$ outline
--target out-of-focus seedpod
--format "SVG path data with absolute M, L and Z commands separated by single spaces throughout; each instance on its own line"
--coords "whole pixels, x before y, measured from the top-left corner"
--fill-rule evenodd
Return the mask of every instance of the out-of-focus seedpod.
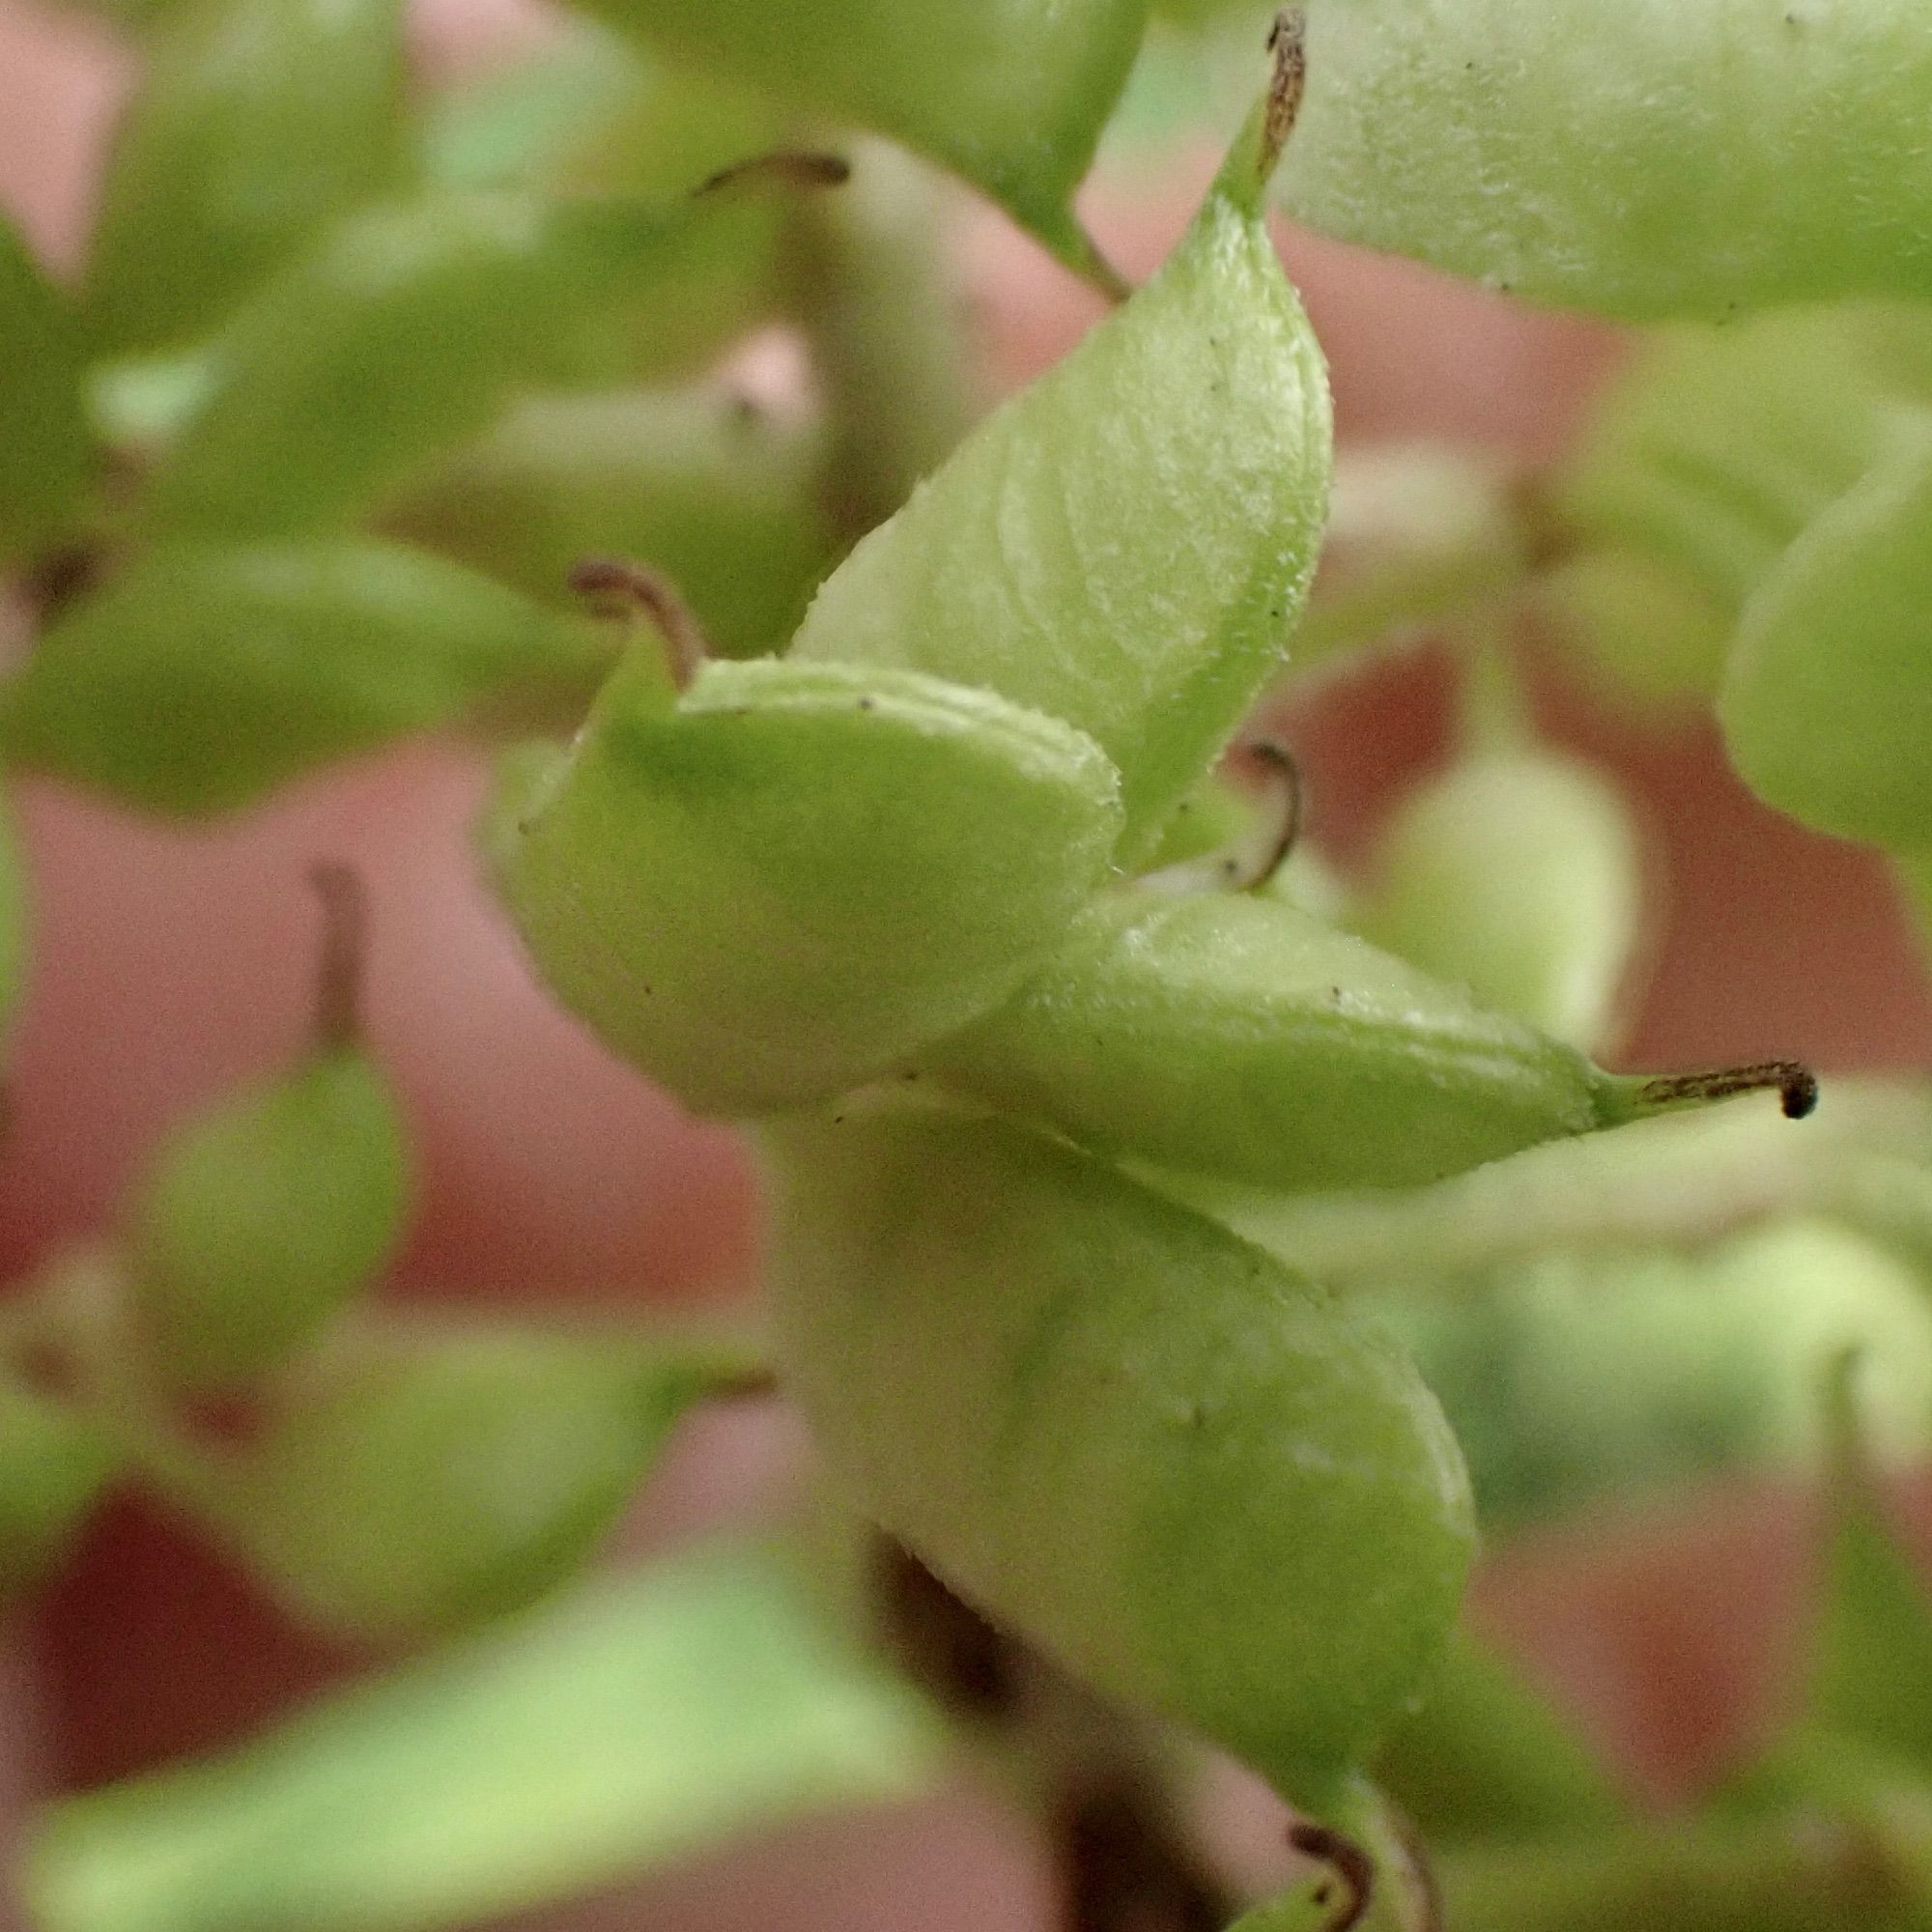
M 725 395 L 694 390 L 549 397 L 527 401 L 384 517 L 385 526 L 542 598 L 566 595 L 572 568 L 586 556 L 614 555 L 636 560 L 678 584 L 718 651 L 730 657 L 769 650 L 790 635 L 834 555 L 835 543 L 817 495 L 824 438 L 816 425 L 781 421 Z
M 87 479 L 91 452 L 80 382 L 84 358 L 78 327 L 65 298 L 45 279 L 12 222 L 0 216 L 0 560 L 15 558 L 59 530 L 79 500 Z
M 1697 1255 L 1624 1250 L 1594 1256 L 1550 1255 L 1478 1282 L 1416 1282 L 1376 1297 L 1381 1315 L 1408 1344 L 1460 1433 L 1487 1524 L 1541 1519 L 1611 1497 L 1637 1499 L 1730 1472 L 1815 1470 L 1828 1444 L 1816 1396 L 1828 1366 L 1848 1349 L 1869 1357 L 1868 1418 L 1875 1451 L 1896 1463 L 1932 1448 L 1932 1305 L 1917 1273 L 1868 1239 L 1823 1219 L 1804 1217 L 1748 1231 Z
M 727 182 L 679 201 L 549 197 L 517 193 L 446 195 L 368 209 L 342 222 L 244 306 L 221 340 L 213 383 L 153 479 L 150 513 L 160 527 L 253 536 L 297 534 L 350 520 L 440 455 L 486 429 L 523 390 L 610 377 L 607 335 L 614 316 L 650 287 L 675 283 L 693 236 L 742 199 Z M 785 156 L 737 172 L 743 185 L 826 183 L 841 171 L 825 157 Z
M 150 43 L 146 71 L 115 138 L 88 268 L 85 305 L 95 353 L 110 355 L 156 349 L 203 333 L 330 218 L 386 185 L 400 164 L 404 73 L 400 0 L 201 0 L 171 14 Z
M 327 761 L 366 751 L 398 736 L 462 723 L 491 709 L 556 711 L 592 690 L 611 660 L 610 646 L 586 622 L 552 611 L 462 567 L 402 547 L 354 538 L 237 546 L 176 544 L 148 552 L 46 631 L 18 671 L 0 688 L 0 746 L 11 760 L 84 782 L 147 810 L 196 815 L 237 809 Z
M 1611 1076 L 1548 1035 L 1478 1007 L 1463 993 L 1275 896 L 1225 895 L 1167 898 L 1128 890 L 1094 903 L 1012 1002 L 927 1056 L 932 1069 L 955 1089 L 1104 1151 L 1277 1189 L 1406 1186 L 1435 1179 L 1544 1141 L 1583 1133 L 1752 1084 L 1779 1086 L 1793 1114 L 1810 1111 L 1816 1087 L 1803 1069 L 1778 1065 L 1680 1079 Z
M 1611 685 L 1645 696 L 1707 698 L 1715 693 L 1732 632 L 1748 598 L 1805 526 L 1911 433 L 1909 400 L 1864 336 L 1860 310 L 1835 308 L 1767 315 L 1725 328 L 1686 327 L 1658 332 L 1601 399 L 1580 447 L 1556 471 L 1540 511 L 1559 559 L 1545 585 L 1544 595 L 1592 665 Z
M 472 1332 L 387 1332 L 346 1340 L 341 1355 L 283 1389 L 280 1408 L 256 1440 L 215 1462 L 182 1496 L 300 1615 L 338 1634 L 389 1638 L 415 1636 L 519 1607 L 573 1575 L 617 1520 L 683 1410 L 722 1380 L 715 1363 L 667 1350 L 662 1342 L 547 1329 L 478 1329 Z
M 121 1459 L 105 1435 L 78 1410 L 27 1385 L 10 1373 L 0 1372 L 0 1605 L 43 1582 L 117 1470 Z
M 361 944 L 359 889 L 347 871 L 330 866 L 316 871 L 327 918 L 315 1040 L 296 1068 L 276 1079 L 229 1097 L 169 1138 L 138 1196 L 129 1230 L 129 1283 L 145 1349 L 172 1383 L 196 1390 L 236 1387 L 275 1367 L 314 1338 L 346 1303 L 372 1284 L 402 1233 L 409 1196 L 409 1151 L 399 1104 L 375 1061 L 357 1037 L 354 1008 Z
M 684 193 L 746 157 L 773 151 L 795 126 L 782 103 L 688 70 L 671 70 L 616 35 L 578 18 L 532 57 L 463 84 L 432 104 L 423 120 L 421 166 L 429 185 L 456 190 L 545 188 L 554 192 L 661 196 Z M 607 318 L 611 381 L 663 381 L 698 372 L 732 339 L 774 314 L 781 300 L 783 208 L 748 202 L 696 227 L 678 247 L 675 272 L 638 292 Z
M 933 0 L 594 0 L 587 10 L 684 63 L 749 83 L 793 106 L 885 132 L 954 169 L 996 199 L 1065 260 L 1090 267 L 1092 250 L 1072 213 L 1071 201 L 1140 46 L 1148 0 L 986 0 L 967 10 Z
M 1732 763 L 1765 802 L 1817 829 L 1912 853 L 1932 846 L 1932 643 L 1924 618 L 1932 594 L 1932 439 L 1878 467 L 1809 525 L 1747 602 L 1719 694 L 1719 713 Z
M 1465 761 L 1406 799 L 1380 839 L 1371 886 L 1352 908 L 1350 923 L 1365 938 L 1442 980 L 1466 986 L 1477 1002 L 1586 1052 L 1602 1046 L 1612 1025 L 1640 932 L 1644 902 L 1641 840 L 1628 808 L 1609 781 L 1583 762 L 1552 752 L 1525 750 L 1483 754 Z
M 972 336 L 967 298 L 949 242 L 956 190 L 885 141 L 865 141 L 853 149 L 854 179 L 841 195 L 812 198 L 796 209 L 786 242 L 794 305 L 833 431 L 825 451 L 822 484 L 826 504 L 848 544 L 884 523 L 952 451 L 985 405 L 978 347 Z M 895 398 L 890 410 L 876 406 L 883 395 Z
M 1250 1762 L 1295 1803 L 1320 1812 L 1342 1804 L 1351 1769 L 1420 1688 L 1453 1624 L 1473 1539 L 1461 1459 L 1432 1397 L 1386 1335 L 1278 1263 L 1065 1145 L 989 1119 L 853 1106 L 838 1117 L 774 1122 L 763 1135 L 774 1192 L 775 1307 L 785 1381 L 805 1406 L 834 1472 L 855 1500 L 965 1598 L 1115 1696 L 1178 1717 Z
M 1399 1723 L 1375 1760 L 1376 1782 L 1428 1843 L 1545 1839 L 1607 1831 L 1627 1819 L 1631 1806 L 1591 1745 L 1510 1662 L 1464 1628 L 1458 1630 L 1419 1709 Z
M 1000 1003 L 1053 945 L 1107 872 L 1120 825 L 1118 774 L 1080 731 L 995 696 L 897 668 L 765 660 L 706 665 L 674 699 L 653 661 L 634 656 L 610 683 L 574 746 L 522 773 L 497 810 L 489 838 L 498 887 L 545 980 L 616 1051 L 701 1112 L 755 1113 L 830 1095 L 875 1076 Z
M 1924 295 L 1932 285 L 1932 245 L 1919 213 L 1932 194 L 1932 162 L 1921 137 L 1923 106 L 1932 86 L 1932 21 L 1915 0 L 1817 7 L 1672 0 L 1635 8 L 1519 4 L 1519 0 L 1349 0 L 1311 8 L 1309 113 L 1283 181 L 1284 203 L 1296 217 L 1344 240 L 1407 254 L 1498 289 L 1626 320 L 1683 316 L 1720 320 L 1756 307 L 1862 294 Z
M 1331 458 L 1330 402 L 1321 355 L 1261 215 L 1261 194 L 1292 124 L 1299 74 L 1293 32 L 1279 36 L 1275 85 L 1232 153 L 1192 229 L 1162 270 L 1048 374 L 980 425 L 901 511 L 862 544 L 820 591 L 793 646 L 798 657 L 898 665 L 992 690 L 1089 731 L 1123 773 L 1127 818 L 1122 860 L 1138 866 L 1280 663 L 1305 597 L 1325 511 Z

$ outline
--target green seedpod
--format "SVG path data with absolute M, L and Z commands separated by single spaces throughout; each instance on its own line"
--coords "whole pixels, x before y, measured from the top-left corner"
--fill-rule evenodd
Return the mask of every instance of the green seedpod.
M 1426 784 L 1405 801 L 1379 841 L 1371 886 L 1352 908 L 1350 923 L 1367 939 L 1440 979 L 1466 986 L 1479 1003 L 1586 1052 L 1601 1046 L 1612 1028 L 1640 933 L 1645 902 L 1641 841 L 1629 809 L 1611 781 L 1589 765 L 1550 751 L 1524 750 L 1478 754 Z
M 1144 32 L 1148 0 L 985 0 L 967 10 L 924 0 L 591 0 L 586 10 L 683 63 L 753 85 L 795 108 L 877 128 L 956 170 L 998 201 L 1065 259 L 1087 266 L 1092 251 L 1071 212 L 1071 193 L 1088 169 L 1103 126 L 1125 83 Z
M 45 1579 L 120 1467 L 120 1458 L 105 1435 L 77 1409 L 0 1371 L 0 1605 L 6 1605 Z
M 1293 107 L 1293 36 L 1285 36 L 1277 89 L 1236 148 L 1192 229 L 1163 270 L 1047 375 L 985 420 L 899 513 L 864 542 L 821 589 L 793 645 L 797 657 L 896 664 L 998 692 L 1089 731 L 1122 771 L 1127 805 L 1122 863 L 1141 864 L 1280 663 L 1305 597 L 1325 513 L 1331 452 L 1330 402 L 1321 352 L 1275 255 L 1258 202 Z
M 1497 289 L 1624 320 L 1727 316 L 1767 305 L 1857 294 L 1921 295 L 1932 289 L 1932 239 L 1920 215 L 1932 191 L 1932 158 L 1922 139 L 1923 105 L 1932 92 L 1932 17 L 1914 0 L 1860 0 L 1855 4 L 1656 0 L 1614 8 L 1525 6 L 1519 0 L 1349 0 L 1311 8 L 1308 109 L 1283 179 L 1283 201 L 1295 216 L 1335 237 L 1414 257 Z
M 1632 1808 L 1602 1758 L 1577 1726 L 1531 1685 L 1511 1660 L 1463 1626 L 1457 1632 L 1419 1709 L 1397 1725 L 1375 1761 L 1376 1782 L 1429 1844 L 1542 1840 L 1608 1831 L 1629 1819 Z
M 1584 1133 L 1723 1089 L 1607 1075 L 1574 1050 L 1518 1021 L 1481 1009 L 1465 994 L 1277 896 L 1223 895 L 1168 898 L 1125 891 L 1094 903 L 1011 1003 L 928 1055 L 929 1067 L 954 1089 L 1111 1153 L 1276 1189 L 1410 1186 L 1444 1177 L 1545 1141 Z M 1792 1093 L 1792 1111 L 1807 1112 L 1812 1094 Z M 1788 1069 L 1763 1069 L 1761 1084 L 1776 1082 Z
M 1550 1518 L 1593 1501 L 1640 1501 L 1734 1471 L 1815 1471 L 1829 1445 L 1817 1397 L 1825 1372 L 1848 1349 L 1869 1357 L 1868 1412 L 1874 1451 L 1892 1463 L 1913 1460 L 1932 1448 L 1932 1307 L 1918 1274 L 1870 1240 L 1819 1216 L 1804 1215 L 1747 1232 L 1695 1254 L 1628 1249 L 1590 1256 L 1556 1254 L 1464 1283 L 1418 1281 L 1378 1294 L 1374 1305 L 1408 1345 L 1451 1417 L 1467 1455 L 1485 1522 L 1493 1527 Z
M 419 1635 L 519 1608 L 576 1573 L 614 1523 L 683 1411 L 720 1380 L 715 1364 L 644 1339 L 563 1330 L 472 1330 L 358 1337 L 308 1377 L 284 1388 L 279 1409 L 260 1436 L 185 1486 L 181 1497 L 303 1618 L 336 1634 L 392 1639 Z
M 129 1231 L 129 1279 L 146 1347 L 172 1383 L 215 1390 L 243 1384 L 308 1344 L 351 1299 L 373 1284 L 401 1237 L 410 1191 L 408 1141 L 396 1098 L 369 1053 L 344 1042 L 315 1052 L 291 1073 L 229 1097 L 169 1137 L 138 1195 Z
M 1676 564 L 1634 548 L 1605 547 L 1586 549 L 1564 559 L 1536 582 L 1533 600 L 1568 652 L 1579 662 L 1599 693 L 1647 711 L 1670 713 L 1703 709 L 1716 694 L 1735 626 L 1736 610 Z
M 1932 438 L 1880 467 L 1811 523 L 1747 605 L 1719 694 L 1719 714 L 1732 764 L 1764 801 L 1813 828 L 1912 853 L 1932 844 L 1932 645 L 1923 619 L 1932 589 Z
M 485 709 L 579 703 L 610 664 L 610 644 L 586 622 L 543 610 L 513 591 L 451 563 L 402 547 L 352 538 L 247 545 L 176 544 L 150 551 L 46 631 L 19 670 L 0 688 L 0 748 L 10 759 L 89 784 L 149 810 L 194 815 L 239 809 L 317 766 L 413 732 L 464 723 Z
M 1341 1804 L 1350 1770 L 1421 1688 L 1453 1624 L 1473 1542 L 1462 1460 L 1431 1395 L 1385 1334 L 1280 1264 L 1067 1146 L 993 1120 L 854 1105 L 838 1117 L 774 1122 L 762 1135 L 773 1192 L 774 1305 L 784 1377 L 812 1423 L 832 1470 L 855 1499 L 969 1602 L 1049 1652 L 1105 1692 L 1175 1716 L 1247 1760 L 1295 1803 L 1320 1813 Z
M 0 368 L 7 372 L 0 385 L 0 561 L 18 557 L 59 531 L 73 514 L 88 481 L 91 454 L 81 382 L 84 355 L 78 325 L 65 297 L 45 278 L 14 224 L 0 215 Z
M 119 128 L 108 162 L 86 276 L 85 312 L 96 354 L 115 355 L 165 347 L 206 332 L 329 219 L 386 186 L 400 170 L 404 74 L 401 0 L 199 0 L 169 14 L 150 42 L 146 71 Z
M 351 519 L 490 425 L 520 393 L 562 383 L 610 380 L 611 331 L 628 304 L 654 288 L 680 286 L 682 270 L 710 221 L 743 212 L 738 195 L 717 190 L 679 201 L 544 197 L 514 193 L 436 196 L 368 209 L 342 222 L 242 309 L 221 340 L 213 382 L 153 479 L 151 514 L 160 527 L 255 536 L 302 533 Z M 831 162 L 795 156 L 743 178 L 819 183 L 832 178 Z
M 1601 401 L 1580 445 L 1554 474 L 1540 513 L 1553 520 L 1558 544 L 1579 561 L 1608 555 L 1622 566 L 1608 583 L 1593 585 L 1632 635 L 1605 637 L 1600 655 L 1644 682 L 1649 656 L 1683 657 L 1711 690 L 1722 651 L 1669 636 L 1666 650 L 1645 633 L 1660 615 L 1697 638 L 1696 611 L 1714 605 L 1721 636 L 1791 542 L 1826 508 L 1911 434 L 1916 413 L 1872 342 L 1873 310 L 1842 306 L 1776 313 L 1721 328 L 1694 326 L 1656 331 Z
M 613 555 L 637 560 L 678 585 L 716 649 L 729 657 L 769 650 L 790 635 L 835 554 L 835 542 L 817 495 L 824 438 L 816 424 L 782 420 L 724 394 L 696 389 L 542 397 L 526 402 L 384 515 L 385 526 L 543 599 L 566 598 L 573 567 L 587 556 Z
M 446 94 L 430 108 L 423 129 L 422 172 L 435 187 L 465 190 L 544 187 L 555 192 L 663 196 L 683 194 L 749 156 L 776 150 L 796 127 L 780 103 L 726 83 L 666 68 L 624 40 L 584 20 L 574 20 L 543 52 Z M 785 210 L 747 202 L 695 228 L 680 246 L 676 273 L 639 291 L 607 318 L 607 355 L 612 381 L 665 381 L 698 372 L 734 339 L 778 312 L 784 274 Z
M 1080 731 L 990 695 L 891 668 L 762 661 L 707 664 L 674 703 L 652 654 L 641 655 L 613 677 L 572 749 L 519 771 L 488 835 L 498 887 L 545 980 L 614 1050 L 703 1113 L 753 1114 L 826 1096 L 869 1079 L 998 1004 L 1052 947 L 1107 871 L 1121 821 L 1117 774 Z

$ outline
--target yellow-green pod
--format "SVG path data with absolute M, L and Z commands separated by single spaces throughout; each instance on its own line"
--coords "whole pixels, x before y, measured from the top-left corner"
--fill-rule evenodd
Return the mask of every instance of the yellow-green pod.
M 81 500 L 92 455 L 80 385 L 85 356 L 79 327 L 66 298 L 43 275 L 13 223 L 0 215 L 0 559 L 18 557 L 60 530 Z
M 1705 703 L 1716 694 L 1740 612 L 1805 526 L 1913 432 L 1908 387 L 1886 350 L 1888 311 L 1840 305 L 1766 314 L 1725 327 L 1683 327 L 1654 332 L 1599 403 L 1587 434 L 1551 478 L 1544 513 L 1553 521 L 1560 558 L 1541 587 L 1564 637 L 1612 691 L 1651 701 Z
M 107 1437 L 91 1420 L 63 1402 L 33 1389 L 10 1374 L 0 1372 L 0 1607 L 44 1580 L 117 1471 L 122 1460 Z
M 359 1036 L 356 1009 L 362 964 L 364 908 L 355 874 L 331 864 L 313 873 L 325 915 L 314 1040 L 293 1070 L 226 1098 L 169 1136 L 137 1195 L 128 1230 L 128 1274 L 144 1349 L 169 1381 L 189 1388 L 235 1388 L 276 1367 L 315 1338 L 346 1303 L 372 1285 L 403 1232 L 410 1193 L 410 1149 L 398 1100 Z
M 505 193 L 434 196 L 366 209 L 339 223 L 239 312 L 219 342 L 213 381 L 153 479 L 149 513 L 160 528 L 258 536 L 294 534 L 342 525 L 490 424 L 522 392 L 550 384 L 608 379 L 608 331 L 626 304 L 650 288 L 675 284 L 694 236 L 739 199 L 724 192 L 669 201 Z M 826 180 L 827 164 L 813 160 L 770 170 L 778 179 Z
M 611 681 L 575 745 L 522 775 L 497 811 L 489 840 L 497 885 L 545 980 L 618 1053 L 703 1113 L 752 1114 L 828 1095 L 875 1076 L 1000 1003 L 1050 949 L 1108 869 L 1120 824 L 1118 777 L 1104 754 L 1077 729 L 992 696 L 896 668 L 769 661 L 708 664 L 674 701 L 655 665 L 637 657 Z
M 262 1436 L 181 1485 L 181 1497 L 303 1618 L 336 1634 L 391 1639 L 420 1635 L 519 1607 L 575 1573 L 616 1520 L 683 1409 L 718 1380 L 711 1369 L 622 1336 L 480 1328 L 469 1333 L 387 1334 L 379 1347 L 352 1341 L 341 1357 L 283 1390 L 280 1409 Z
M 88 266 L 85 298 L 90 334 L 97 353 L 110 356 L 159 348 L 207 330 L 328 219 L 387 185 L 401 163 L 404 66 L 400 0 L 201 0 L 169 14 L 149 43 L 147 70 L 115 136 Z
M 923 0 L 593 0 L 587 10 L 686 64 L 748 83 L 801 111 L 872 127 L 947 164 L 987 192 L 1065 258 L 1084 267 L 1091 253 L 1072 214 L 1071 200 L 1139 49 L 1147 0 L 979 0 L 970 9 Z
M 357 538 L 233 546 L 184 542 L 151 550 L 52 625 L 0 693 L 0 749 L 20 764 L 90 784 L 146 810 L 193 815 L 236 810 L 315 767 L 412 732 L 464 724 L 490 710 L 580 705 L 611 662 L 610 646 L 586 621 L 544 609 L 493 581 L 417 551 Z
M 857 1501 L 968 1601 L 1051 1653 L 1109 1694 L 1178 1717 L 1254 1765 L 1298 1804 L 1332 1806 L 1350 1770 L 1418 1691 L 1453 1624 L 1472 1546 L 1470 1507 L 1457 1445 L 1418 1376 L 1383 1333 L 1278 1263 L 1065 1145 L 989 1119 L 854 1108 L 838 1118 L 786 1120 L 763 1135 L 773 1190 L 774 1304 L 786 1382 L 807 1409 L 833 1471 Z
M 1813 828 L 1910 853 L 1932 845 L 1932 641 L 1924 622 L 1932 588 L 1932 438 L 1877 468 L 1809 526 L 1747 602 L 1719 694 L 1719 713 L 1730 760 L 1753 790 L 1768 803 Z
M 290 1075 L 229 1098 L 169 1138 L 141 1192 L 130 1231 L 130 1278 L 148 1347 L 175 1382 L 199 1388 L 237 1385 L 278 1364 L 321 1330 L 343 1305 L 373 1283 L 400 1236 L 409 1197 L 408 1149 L 394 1094 L 367 1051 L 346 1043 L 315 1054 Z
M 675 582 L 717 650 L 731 657 L 771 649 L 791 635 L 836 550 L 817 492 L 825 440 L 817 425 L 780 421 L 723 394 L 695 389 L 544 397 L 525 403 L 384 516 L 385 526 L 542 599 L 566 597 L 572 568 L 587 556 L 622 556 Z
M 1572 1049 L 1278 897 L 1230 895 L 1168 898 L 1123 891 L 1089 907 L 1046 966 L 1003 1009 L 928 1055 L 929 1066 L 952 1087 L 1104 1151 L 1277 1189 L 1419 1185 L 1547 1140 L 1588 1132 L 1737 1085 L 1609 1076 Z M 1743 1084 L 1790 1084 L 1789 1108 L 1806 1113 L 1816 1094 L 1798 1068 L 1748 1069 Z
M 1095 738 L 1122 773 L 1126 810 L 1123 863 L 1142 863 L 1189 788 L 1204 775 L 1283 657 L 1308 587 L 1325 513 L 1332 450 L 1328 388 L 1320 349 L 1281 268 L 1258 204 L 1293 111 L 1293 37 L 1284 35 L 1276 87 L 1231 156 L 1191 230 L 1163 270 L 1046 376 L 981 423 L 898 514 L 865 541 L 822 588 L 793 644 L 795 657 L 898 665 L 983 688 L 1072 723 Z
M 1599 1048 L 1611 1029 L 1640 932 L 1644 903 L 1641 839 L 1628 808 L 1609 780 L 1576 758 L 1545 750 L 1492 753 L 1464 761 L 1405 801 L 1378 844 L 1371 886 L 1353 908 L 1350 923 L 1363 937 L 1445 980 L 1466 986 L 1480 1005 L 1520 1020 L 1583 1051 Z

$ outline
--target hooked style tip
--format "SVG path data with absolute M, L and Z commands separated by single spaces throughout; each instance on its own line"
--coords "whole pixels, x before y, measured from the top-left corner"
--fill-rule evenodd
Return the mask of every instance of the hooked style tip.
M 1753 1091 L 1776 1090 L 1783 1115 L 1792 1121 L 1805 1118 L 1815 1110 L 1821 1094 L 1818 1079 L 1808 1066 L 1794 1061 L 1772 1061 L 1706 1072 L 1660 1077 L 1644 1084 L 1639 1093 L 1639 1102 L 1646 1107 L 1662 1108 L 1678 1104 L 1716 1100 Z
M 700 622 L 676 587 L 666 578 L 636 562 L 616 557 L 590 557 L 580 560 L 569 572 L 568 586 L 596 614 L 633 625 L 642 622 L 653 624 L 667 642 L 668 666 L 676 690 L 687 691 L 711 654 Z
M 1322 1932 L 1350 1932 L 1364 1920 L 1375 1899 L 1375 1864 L 1365 1849 L 1332 1828 L 1307 1822 L 1297 1822 L 1288 1833 L 1293 1849 L 1335 1871 L 1346 1891 Z

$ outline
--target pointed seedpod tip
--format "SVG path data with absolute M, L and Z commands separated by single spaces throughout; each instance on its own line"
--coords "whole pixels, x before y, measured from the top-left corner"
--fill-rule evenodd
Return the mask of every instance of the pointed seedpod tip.
M 1281 9 L 1273 22 L 1266 44 L 1273 66 L 1264 108 L 1259 161 L 1263 182 L 1271 177 L 1299 116 L 1307 84 L 1306 14 L 1301 7 Z

